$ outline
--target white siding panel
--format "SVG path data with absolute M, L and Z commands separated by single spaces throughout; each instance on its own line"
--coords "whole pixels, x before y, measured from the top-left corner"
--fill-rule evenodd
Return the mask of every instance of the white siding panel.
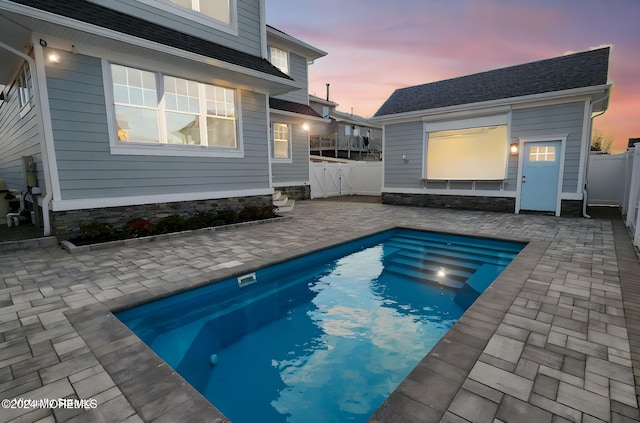
M 308 83 L 308 72 L 306 59 L 291 52 L 289 55 L 290 77 L 294 79 L 298 85 L 302 86 L 305 88 L 296 90 L 280 96 L 276 96 L 276 98 L 295 102 L 303 104 L 308 104 L 308 93 L 307 89 Z
M 423 154 L 423 125 L 421 121 L 407 123 L 388 125 L 385 128 L 385 149 L 384 153 L 385 169 L 384 179 L 386 187 L 401 188 L 422 188 Z M 408 161 L 405 165 L 402 156 L 406 155 Z
M 308 132 L 302 129 L 302 119 L 287 119 L 274 117 L 272 121 L 282 123 L 291 123 L 290 127 L 292 132 L 292 154 L 291 163 L 284 163 L 276 161 L 272 162 L 272 177 L 273 183 L 281 183 L 307 181 L 309 180 L 309 159 Z
M 22 156 L 33 156 L 38 168 L 38 185 L 44 192 L 45 188 L 42 170 L 42 159 L 39 139 L 40 135 L 34 106 L 24 116 L 20 117 L 19 95 L 15 84 L 9 90 L 6 101 L 0 105 L 0 179 L 5 180 L 9 189 L 15 189 L 26 192 L 26 187 L 23 174 Z
M 239 94 L 244 151 L 244 158 L 183 157 L 116 155 L 110 153 L 105 101 L 103 95 L 79 93 L 75 87 L 80 86 L 94 93 L 103 92 L 100 60 L 89 56 L 75 55 L 70 60 L 57 64 L 55 69 L 47 68 L 47 82 L 50 86 L 52 123 L 62 199 L 78 199 L 195 192 L 208 192 L 265 188 L 269 186 L 267 152 L 267 119 L 266 100 L 263 94 L 243 92 Z
M 568 193 L 574 193 L 578 191 L 578 179 L 581 149 L 581 145 L 584 116 L 584 102 L 573 102 L 567 103 L 514 110 L 512 114 L 512 120 L 511 137 L 538 137 L 548 135 L 568 134 L 566 145 L 565 159 L 564 178 L 562 191 Z
M 257 56 L 261 56 L 260 12 L 258 0 L 237 0 L 238 6 L 238 35 L 231 34 L 200 23 L 168 12 L 156 7 L 133 0 L 101 0 L 96 2 L 116 10 L 135 16 L 141 16 L 151 22 L 170 28 L 247 53 Z

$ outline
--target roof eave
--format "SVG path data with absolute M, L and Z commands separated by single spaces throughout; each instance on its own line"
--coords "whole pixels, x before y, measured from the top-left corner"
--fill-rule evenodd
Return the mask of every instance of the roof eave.
M 401 113 L 376 116 L 369 119 L 371 122 L 391 123 L 395 121 L 408 121 L 430 116 L 463 111 L 479 111 L 482 109 L 504 106 L 517 106 L 534 102 L 588 95 L 594 95 L 600 93 L 608 93 L 612 84 L 605 84 L 603 85 L 593 86 L 535 94 L 525 96 L 505 98 L 475 103 L 469 103 L 430 109 L 426 109 Z M 608 100 L 603 101 L 608 104 Z
M 269 82 L 265 84 L 273 88 L 277 94 L 282 94 L 299 88 L 294 80 L 269 74 L 207 56 L 187 51 L 174 47 L 126 34 L 100 26 L 84 22 L 31 7 L 9 2 L 0 2 L 0 10 L 4 10 L 31 18 L 79 31 L 88 32 L 103 37 L 135 46 L 158 51 L 197 62 L 225 69 Z
M 302 55 L 309 60 L 314 60 L 326 56 L 328 53 L 309 44 L 285 33 L 271 26 L 267 25 L 267 37 L 274 37 L 288 44 L 295 46 L 295 52 Z
M 331 120 L 325 118 L 313 116 L 305 114 L 282 110 L 273 108 L 269 108 L 269 112 L 273 114 L 288 116 L 310 120 L 318 122 L 327 123 Z

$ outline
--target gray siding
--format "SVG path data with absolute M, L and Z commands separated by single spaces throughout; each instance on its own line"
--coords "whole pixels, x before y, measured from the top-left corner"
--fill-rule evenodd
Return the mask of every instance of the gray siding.
M 62 199 L 79 199 L 175 193 L 202 192 L 268 188 L 267 115 L 265 94 L 241 92 L 240 97 L 243 140 L 245 154 L 243 158 L 229 158 L 114 155 L 110 154 L 106 109 L 109 105 L 105 105 L 101 63 L 99 59 L 81 55 L 66 55 L 59 64 L 47 66 L 47 81 L 50 99 L 52 123 Z
M 384 186 L 391 188 L 422 188 L 423 151 L 423 125 L 421 121 L 415 122 L 388 125 L 385 127 L 384 176 Z M 408 163 L 404 164 L 402 157 L 406 155 Z
M 38 185 L 44 193 L 45 189 L 43 178 L 39 128 L 33 96 L 33 89 L 31 89 L 31 99 L 32 107 L 21 119 L 18 88 L 15 82 L 9 89 L 6 101 L 0 105 L 0 179 L 5 180 L 9 189 L 14 189 L 26 192 L 26 185 L 24 180 L 22 156 L 33 156 L 38 168 Z M 32 86 L 30 74 L 28 84 Z
M 301 56 L 290 52 L 289 55 L 290 76 L 294 79 L 299 86 L 305 87 L 276 97 L 277 98 L 290 101 L 304 104 L 308 104 L 308 75 L 307 60 Z
M 278 184 L 292 182 L 309 181 L 309 155 L 308 132 L 302 129 L 302 120 L 289 117 L 286 118 L 275 116 L 270 119 L 276 123 L 291 123 L 290 127 L 292 132 L 292 158 L 291 163 L 284 163 L 276 161 L 272 162 L 272 182 Z
M 180 16 L 174 15 L 155 7 L 133 0 L 96 0 L 94 2 L 131 15 L 143 17 L 152 22 L 204 39 L 214 42 L 257 56 L 262 56 L 261 44 L 259 0 L 237 0 L 238 8 L 237 12 L 238 22 L 238 36 L 233 35 Z
M 555 135 L 568 134 L 566 146 L 563 187 L 562 191 L 568 193 L 574 193 L 578 191 L 578 183 L 582 133 L 583 129 L 585 102 L 574 102 L 569 103 L 522 109 L 512 111 L 511 137 L 538 137 L 548 135 Z

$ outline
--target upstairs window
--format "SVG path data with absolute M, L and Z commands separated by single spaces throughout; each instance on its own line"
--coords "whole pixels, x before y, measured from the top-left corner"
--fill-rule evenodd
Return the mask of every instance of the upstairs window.
M 226 24 L 230 25 L 232 21 L 231 10 L 231 0 L 170 0 L 170 1 L 183 7 L 203 14 Z
M 237 149 L 235 91 L 230 89 L 152 72 L 116 65 L 111 65 L 115 114 L 118 141 L 132 143 L 174 144 L 188 146 L 196 146 Z
M 289 133 L 290 133 L 288 124 L 274 123 L 273 126 L 274 154 L 274 158 L 278 158 L 285 159 L 289 158 L 289 150 L 290 140 Z
M 289 75 L 289 58 L 287 52 L 274 47 L 270 47 L 270 60 L 272 64 L 284 73 Z

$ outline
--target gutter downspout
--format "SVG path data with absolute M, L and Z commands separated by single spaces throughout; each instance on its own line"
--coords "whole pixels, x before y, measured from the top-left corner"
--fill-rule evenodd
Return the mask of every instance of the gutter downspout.
M 588 178 L 588 174 L 590 151 L 590 147 L 593 129 L 593 121 L 596 117 L 600 116 L 606 112 L 606 108 L 605 110 L 594 116 L 590 116 L 591 123 L 589 129 L 587 148 L 586 155 L 587 153 L 587 158 L 585 168 L 585 178 Z M 584 182 L 582 193 L 583 193 L 583 208 L 582 213 L 583 217 L 587 218 L 591 218 L 591 216 L 587 214 L 588 198 L 588 192 L 587 187 L 588 183 L 588 179 Z M 608 100 L 610 93 L 607 89 L 607 95 L 604 97 L 596 101 L 591 103 L 591 111 L 595 104 Z
M 34 59 L 28 55 L 0 41 L 0 47 L 22 58 L 28 63 L 34 92 L 34 100 L 40 131 L 41 140 L 45 138 L 44 123 L 40 101 L 39 85 L 37 82 L 37 76 L 36 63 Z M 41 145 L 41 154 L 43 155 L 43 167 L 45 170 L 44 175 L 47 191 L 45 196 L 42 201 L 43 223 L 43 236 L 50 236 L 51 232 L 49 213 L 49 204 L 53 196 L 50 170 L 48 165 L 47 156 L 46 145 Z M 45 142 L 41 141 L 41 144 L 45 144 Z

